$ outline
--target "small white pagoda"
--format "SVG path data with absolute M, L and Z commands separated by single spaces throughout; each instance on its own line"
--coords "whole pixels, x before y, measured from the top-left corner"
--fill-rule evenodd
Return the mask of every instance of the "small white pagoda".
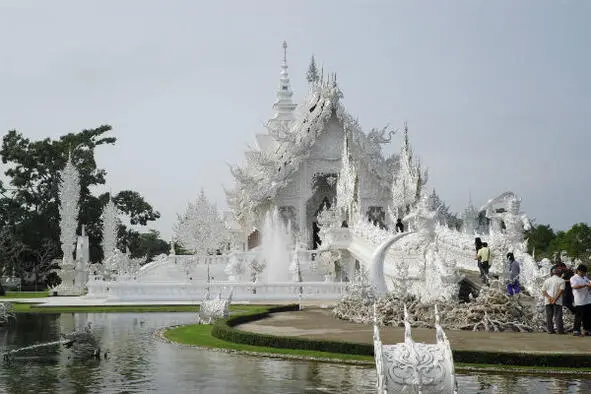
M 287 56 L 287 44 L 283 41 L 283 58 L 278 89 L 273 107 L 274 115 L 266 123 L 266 132 L 256 134 L 256 146 L 246 152 L 246 163 L 242 166 L 230 166 L 235 180 L 235 188 L 226 191 L 228 202 L 248 242 L 248 249 L 258 245 L 260 238 L 261 221 L 268 210 L 277 208 L 285 221 L 291 223 L 293 234 L 310 249 L 316 248 L 318 240 L 317 216 L 322 209 L 336 203 L 341 208 L 356 204 L 355 210 L 381 226 L 392 226 L 386 214 L 392 200 L 392 182 L 400 166 L 398 154 L 384 158 L 381 145 L 390 142 L 394 130 L 387 127 L 370 130 L 366 135 L 355 117 L 349 114 L 342 103 L 343 95 L 338 85 L 336 74 L 325 76 L 322 70 L 318 72 L 313 57 L 307 76 L 309 91 L 302 103 L 297 105 L 292 102 L 293 93 L 288 73 Z M 346 221 L 350 219 L 345 213 L 341 220 Z M 341 209 L 350 214 L 351 209 Z

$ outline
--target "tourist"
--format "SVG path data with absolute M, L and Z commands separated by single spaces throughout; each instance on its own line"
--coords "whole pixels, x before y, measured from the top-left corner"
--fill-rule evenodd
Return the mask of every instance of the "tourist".
M 507 268 L 505 276 L 507 281 L 507 290 L 510 296 L 520 293 L 520 285 L 519 281 L 520 269 L 520 263 L 514 258 L 514 254 L 510 252 L 506 255 L 507 259 Z
M 557 266 L 561 273 L 561 277 L 565 283 L 565 288 L 563 294 L 563 306 L 567 307 L 572 314 L 575 315 L 574 298 L 572 288 L 570 283 L 570 279 L 574 276 L 574 271 L 570 268 L 568 268 L 564 262 L 560 261 L 560 259 L 558 256 L 557 261 L 558 261 Z
M 482 242 L 480 237 L 476 237 L 475 240 L 475 250 L 477 254 L 479 250 L 481 247 L 482 249 Z
M 558 334 L 564 334 L 562 306 L 563 302 L 563 294 L 565 287 L 565 281 L 560 277 L 561 271 L 558 267 L 551 270 L 551 277 L 544 281 L 542 287 L 542 294 L 545 299 L 546 319 L 548 333 L 552 334 L 556 333 L 554 326 L 555 324 Z
M 490 263 L 490 250 L 487 243 L 483 241 L 482 246 L 478 251 L 476 258 L 480 272 L 480 276 L 483 282 L 484 283 L 488 283 L 488 278 L 490 266 L 489 261 Z
M 396 231 L 401 233 L 404 232 L 404 225 L 401 218 L 398 218 L 396 224 Z
M 575 319 L 573 331 L 573 335 L 577 336 L 586 335 L 591 336 L 591 295 L 589 291 L 591 287 L 591 282 L 587 276 L 587 266 L 580 264 L 576 269 L 575 275 L 569 280 L 573 291 L 575 310 Z M 584 332 L 580 330 L 583 325 Z

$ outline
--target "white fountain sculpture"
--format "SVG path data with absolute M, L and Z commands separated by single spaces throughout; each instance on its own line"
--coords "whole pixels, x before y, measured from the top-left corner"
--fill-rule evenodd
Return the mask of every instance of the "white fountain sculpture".
M 246 265 L 243 257 L 238 253 L 234 252 L 230 254 L 228 262 L 224 271 L 229 277 L 229 281 L 234 282 L 240 282 L 244 273 L 246 272 Z
M 294 246 L 294 250 L 291 257 L 291 262 L 289 268 L 289 272 L 291 275 L 292 281 L 297 282 L 301 282 L 302 280 L 300 260 L 299 259 L 300 246 L 297 241 Z
M 291 232 L 289 223 L 286 225 L 281 217 L 277 208 L 268 211 L 264 221 L 261 248 L 261 256 L 266 263 L 265 274 L 265 280 L 267 283 L 276 282 L 286 282 L 290 281 L 289 273 L 290 259 Z
M 419 393 L 423 394 L 434 393 L 457 393 L 457 387 L 453 357 L 450 345 L 445 333 L 439 323 L 439 314 L 435 305 L 435 313 L 436 344 L 415 343 L 412 338 L 407 309 L 405 304 L 404 311 L 405 339 L 403 343 L 388 345 L 382 344 L 377 319 L 376 306 L 374 303 L 374 332 L 373 336 L 375 361 L 377 374 L 377 394 L 400 393 Z
M 76 265 L 75 272 L 76 270 L 75 282 L 80 289 L 84 292 L 89 278 L 90 261 L 89 256 L 89 239 L 85 231 L 85 227 L 86 226 L 82 225 L 82 231 L 81 235 L 77 237 L 76 252 Z
M 217 319 L 229 317 L 229 307 L 232 301 L 233 293 L 233 288 L 228 295 L 227 299 L 222 299 L 221 293 L 219 294 L 217 299 L 212 299 L 208 290 L 203 300 L 200 305 L 200 309 L 198 315 L 198 324 L 210 324 Z

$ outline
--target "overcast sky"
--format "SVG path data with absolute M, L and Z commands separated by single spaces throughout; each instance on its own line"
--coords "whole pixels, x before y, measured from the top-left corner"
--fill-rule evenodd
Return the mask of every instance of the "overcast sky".
M 232 186 L 232 178 L 226 163 L 241 163 L 246 146 L 254 143 L 254 133 L 263 131 L 262 123 L 271 116 L 279 75 L 283 39 L 287 40 L 289 71 L 297 102 L 305 95 L 305 73 L 312 53 L 327 72 L 337 72 L 346 107 L 366 129 L 408 121 L 412 146 L 430 171 L 429 183 L 456 212 L 465 209 L 470 193 L 476 206 L 508 189 L 523 197 L 523 209 L 539 223 L 548 223 L 557 229 L 566 229 L 576 222 L 591 222 L 591 128 L 591 1 L 511 1 L 341 1 L 145 1 L 49 1 L 1 0 L 0 9 L 0 135 L 14 128 L 33 140 L 110 124 L 117 139 L 116 147 L 102 147 L 97 151 L 98 165 L 108 170 L 108 188 L 115 192 L 124 189 L 138 190 L 163 216 L 154 226 L 168 238 L 177 215 L 202 187 L 222 208 L 226 206 L 222 185 Z M 398 135 L 385 152 L 398 151 L 401 141 Z

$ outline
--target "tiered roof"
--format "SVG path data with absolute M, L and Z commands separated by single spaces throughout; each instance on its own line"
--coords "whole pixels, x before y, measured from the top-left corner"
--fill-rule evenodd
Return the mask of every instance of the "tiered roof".
M 341 102 L 343 95 L 337 83 L 336 75 L 311 82 L 308 94 L 300 105 L 290 107 L 291 91 L 287 74 L 286 56 L 284 55 L 278 99 L 274 106 L 276 112 L 274 117 L 266 124 L 267 134 L 256 134 L 257 148 L 246 151 L 246 163 L 242 166 L 230 166 L 235 182 L 234 190 L 226 190 L 228 203 L 235 213 L 238 221 L 244 225 L 254 223 L 253 219 L 260 216 L 268 203 L 274 199 L 278 191 L 287 186 L 292 176 L 309 156 L 312 147 L 327 129 L 328 121 L 334 117 L 343 125 L 343 131 L 349 136 L 351 157 L 358 169 L 363 167 L 377 179 L 384 188 L 389 189 L 396 160 L 394 155 L 386 159 L 382 155 L 381 144 L 389 142 L 393 131 L 387 128 L 379 130 L 373 129 L 366 135 L 362 130 L 358 121 L 349 114 Z M 288 112 L 289 107 L 293 110 L 293 118 Z

